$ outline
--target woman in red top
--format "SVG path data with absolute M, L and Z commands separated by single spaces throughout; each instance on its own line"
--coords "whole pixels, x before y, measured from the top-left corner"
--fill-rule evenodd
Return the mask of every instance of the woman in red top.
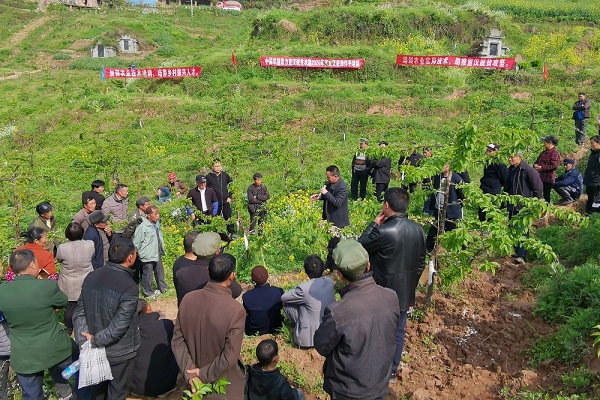
M 27 249 L 32 251 L 36 258 L 40 271 L 39 277 L 57 280 L 58 278 L 54 257 L 52 253 L 43 248 L 47 241 L 47 234 L 42 228 L 30 228 L 26 234 L 26 241 L 25 245 L 14 250 L 20 250 Z M 10 265 L 7 267 L 6 277 L 7 281 L 12 281 L 15 275 Z

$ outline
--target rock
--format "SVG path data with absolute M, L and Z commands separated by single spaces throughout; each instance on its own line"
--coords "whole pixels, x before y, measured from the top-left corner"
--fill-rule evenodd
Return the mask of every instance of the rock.
M 522 371 L 523 375 L 523 384 L 529 387 L 533 387 L 534 386 L 534 382 L 538 377 L 537 373 L 533 371 L 529 370 Z
M 430 379 L 425 382 L 425 385 L 428 390 L 434 390 L 436 385 L 436 381 Z
M 412 398 L 411 396 L 411 400 L 434 400 L 434 398 L 431 393 L 427 390 L 421 388 L 414 391 Z

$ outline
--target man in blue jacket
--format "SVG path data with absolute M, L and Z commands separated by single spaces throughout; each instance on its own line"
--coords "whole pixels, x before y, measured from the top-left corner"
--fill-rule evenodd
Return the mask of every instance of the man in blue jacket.
M 560 195 L 561 199 L 558 204 L 563 206 L 572 203 L 578 199 L 579 199 L 583 191 L 583 177 L 579 170 L 575 166 L 575 160 L 567 157 L 563 162 L 565 170 L 563 174 L 557 178 L 552 188 Z

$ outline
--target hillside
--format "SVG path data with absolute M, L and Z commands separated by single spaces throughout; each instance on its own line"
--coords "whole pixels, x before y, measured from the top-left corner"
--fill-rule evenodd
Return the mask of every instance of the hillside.
M 331 233 L 320 224 L 320 209 L 307 198 L 323 184 L 325 167 L 339 164 L 344 179 L 349 183 L 351 158 L 361 137 L 387 141 L 394 166 L 399 157 L 427 145 L 433 148 L 434 160 L 422 170 L 404 170 L 408 182 L 434 175 L 449 158 L 465 163 L 476 188 L 485 161 L 484 146 L 493 141 L 503 146 L 500 155 L 506 162 L 511 151 L 522 149 L 530 162 L 541 152 L 540 136 L 557 135 L 560 154 L 576 156 L 579 170 L 585 170 L 587 149 L 575 146 L 571 106 L 580 91 L 587 92 L 593 107 L 587 136 L 595 134 L 600 98 L 600 1 L 482 0 L 476 3 L 454 0 L 354 1 L 251 1 L 238 14 L 207 7 L 162 7 L 150 10 L 120 3 L 98 9 L 72 8 L 53 3 L 39 11 L 37 2 L 0 0 L 0 121 L 0 265 L 5 265 L 22 232 L 33 218 L 35 205 L 45 200 L 52 201 L 58 221 L 57 238 L 64 241 L 63 229 L 80 207 L 80 195 L 96 179 L 106 180 L 109 193 L 117 180 L 128 184 L 131 203 L 140 195 L 153 196 L 172 170 L 189 185 L 218 157 L 232 177 L 233 206 L 240 232 L 249 224 L 244 196 L 255 172 L 261 172 L 272 196 L 265 235 L 251 238 L 247 250 L 242 239 L 232 242 L 227 249 L 238 258 L 239 279 L 248 283 L 250 267 L 265 264 L 282 287 L 289 288 L 300 280 L 301 259 L 314 252 L 323 256 Z M 510 233 L 505 223 L 486 238 L 487 227 L 476 224 L 478 205 L 474 202 L 465 206 L 465 227 L 452 240 L 466 239 L 474 253 L 447 253 L 445 279 L 461 282 L 437 287 L 432 311 L 409 325 L 407 368 L 400 382 L 392 386 L 394 399 L 414 393 L 414 398 L 539 399 L 532 392 L 577 393 L 562 377 L 584 364 L 595 373 L 584 393 L 590 394 L 600 372 L 588 339 L 592 324 L 585 327 L 586 350 L 582 360 L 570 364 L 554 359 L 532 365 L 529 350 L 537 339 L 558 329 L 558 324 L 545 322 L 535 312 L 537 289 L 520 285 L 520 275 L 529 273 L 510 264 L 511 243 L 501 251 L 487 243 Z M 491 29 L 500 29 L 520 69 L 508 71 L 431 67 L 396 67 L 396 54 L 467 56 L 474 51 Z M 362 70 L 317 70 L 261 68 L 260 55 L 365 59 Z M 200 78 L 101 80 L 101 67 L 130 68 L 202 66 Z M 290 360 L 287 373 L 316 398 L 324 398 L 319 389 L 320 356 L 283 346 Z M 193 227 L 179 215 L 184 199 L 160 205 L 167 250 L 165 266 L 182 254 L 181 236 Z M 342 232 L 347 236 L 359 235 L 381 208 L 370 193 L 367 200 L 350 203 L 351 225 Z M 140 52 L 102 59 L 90 59 L 90 47 L 98 43 L 115 47 L 123 34 L 138 40 Z M 546 208 L 557 228 L 569 227 L 570 241 L 584 218 L 570 209 Z M 419 189 L 412 197 L 410 216 L 426 226 L 430 220 L 421 210 L 428 191 Z M 534 261 L 544 267 L 557 259 L 545 241 Z M 173 318 L 174 290 L 156 306 L 165 316 Z M 217 218 L 202 230 L 222 230 L 225 222 Z M 394 171 L 392 185 L 402 185 L 400 172 Z M 595 256 L 596 239 L 585 249 Z M 552 245 L 568 236 L 558 231 Z M 548 82 L 543 79 L 544 63 L 550 72 Z

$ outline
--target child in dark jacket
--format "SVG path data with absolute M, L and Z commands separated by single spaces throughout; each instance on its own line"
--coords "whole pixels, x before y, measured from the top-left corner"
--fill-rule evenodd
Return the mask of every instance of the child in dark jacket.
M 259 363 L 254 365 L 250 368 L 250 373 L 248 383 L 248 400 L 305 400 L 305 395 L 301 390 L 292 388 L 286 378 L 281 374 L 276 366 L 279 361 L 278 350 L 278 345 L 274 340 L 268 339 L 260 342 L 257 347 L 256 354 Z

